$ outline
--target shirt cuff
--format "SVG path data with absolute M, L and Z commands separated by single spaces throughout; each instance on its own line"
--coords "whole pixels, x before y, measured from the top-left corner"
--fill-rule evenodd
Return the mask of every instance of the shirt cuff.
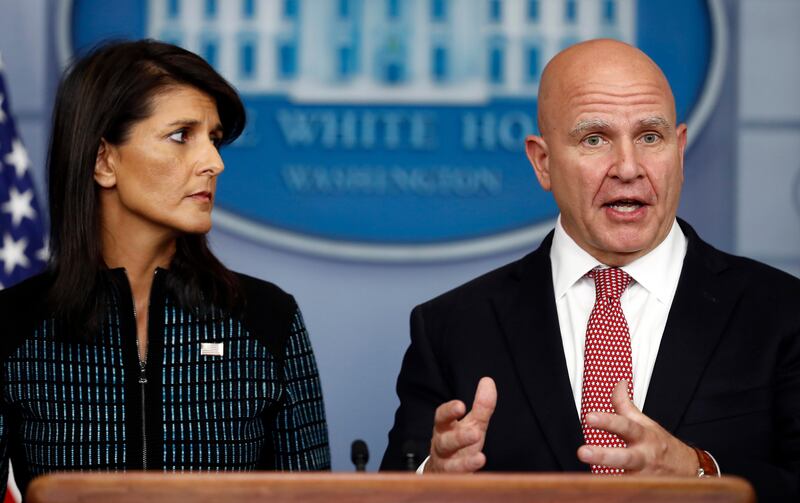
M 722 476 L 722 471 L 721 473 L 720 467 L 717 461 L 711 453 L 707 451 L 703 451 L 710 456 L 716 467 L 717 476 L 716 474 L 717 478 Z M 424 468 L 424 464 L 423 462 L 423 466 Z
M 425 467 L 431 456 L 427 456 L 425 459 L 416 470 L 416 474 L 421 475 L 423 474 L 424 470 Z

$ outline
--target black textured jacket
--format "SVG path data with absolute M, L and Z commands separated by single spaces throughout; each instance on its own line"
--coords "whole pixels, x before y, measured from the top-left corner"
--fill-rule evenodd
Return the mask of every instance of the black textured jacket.
M 285 470 L 329 469 L 330 461 L 327 430 L 318 371 L 302 317 L 293 298 L 275 285 L 239 274 L 247 305 L 242 316 L 233 317 L 215 308 L 189 311 L 179 308 L 166 288 L 167 270 L 157 270 L 153 284 L 148 319 L 148 352 L 146 364 L 139 363 L 134 306 L 126 274 L 122 269 L 109 271 L 115 286 L 98 336 L 88 343 L 62 333 L 58 321 L 44 316 L 43 300 L 51 279 L 42 274 L 0 293 L 0 315 L 5 322 L 0 342 L 0 477 L 5 481 L 9 457 L 13 462 L 15 477 L 22 492 L 34 476 L 54 471 L 150 469 L 170 471 Z

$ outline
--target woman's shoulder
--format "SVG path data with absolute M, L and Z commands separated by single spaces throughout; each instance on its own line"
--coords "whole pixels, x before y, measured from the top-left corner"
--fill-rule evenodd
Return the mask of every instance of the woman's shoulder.
M 40 308 L 44 307 L 47 293 L 52 283 L 52 274 L 48 272 L 44 272 L 33 276 L 13 286 L 4 289 L 0 291 L 0 312 L 4 315 L 9 313 L 14 314 L 18 317 L 22 314 L 29 312 L 32 314 L 38 312 Z
M 3 336 L 0 342 L 0 358 L 4 359 L 10 350 L 15 347 L 24 339 L 29 336 L 37 322 L 45 316 L 46 300 L 47 294 L 52 282 L 52 275 L 46 272 L 31 277 L 20 283 L 0 291 L 0 322 L 3 326 Z
M 283 310 L 288 311 L 293 315 L 297 307 L 293 296 L 285 291 L 275 284 L 264 280 L 240 273 L 235 272 L 240 284 L 243 295 L 247 304 L 254 303 L 263 307 L 269 306 L 270 310 Z
M 298 308 L 293 296 L 273 283 L 239 273 L 235 273 L 240 283 L 240 287 L 244 298 L 244 305 L 242 319 L 244 325 L 254 337 L 260 340 L 268 346 L 273 354 L 282 355 L 286 340 L 292 333 L 294 324 L 298 314 Z

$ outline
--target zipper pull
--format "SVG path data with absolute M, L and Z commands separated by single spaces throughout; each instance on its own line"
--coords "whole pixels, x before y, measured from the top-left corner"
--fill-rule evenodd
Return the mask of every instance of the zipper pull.
M 141 384 L 147 384 L 147 378 L 146 373 L 144 368 L 140 368 L 140 374 L 138 382 Z

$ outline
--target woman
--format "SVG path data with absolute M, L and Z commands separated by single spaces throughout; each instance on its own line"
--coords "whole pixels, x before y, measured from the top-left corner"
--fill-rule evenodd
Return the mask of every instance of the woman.
M 305 470 L 330 468 L 328 438 L 318 373 L 306 330 L 294 299 L 274 285 L 227 270 L 206 246 L 217 179 L 224 168 L 218 148 L 235 140 L 245 125 L 244 108 L 234 89 L 201 58 L 176 46 L 148 40 L 105 44 L 75 64 L 60 85 L 56 101 L 49 157 L 49 189 L 52 256 L 48 272 L 0 293 L 0 312 L 7 327 L 0 340 L 0 453 L 4 477 L 11 457 L 17 482 L 23 491 L 31 478 L 47 472 L 69 470 Z

